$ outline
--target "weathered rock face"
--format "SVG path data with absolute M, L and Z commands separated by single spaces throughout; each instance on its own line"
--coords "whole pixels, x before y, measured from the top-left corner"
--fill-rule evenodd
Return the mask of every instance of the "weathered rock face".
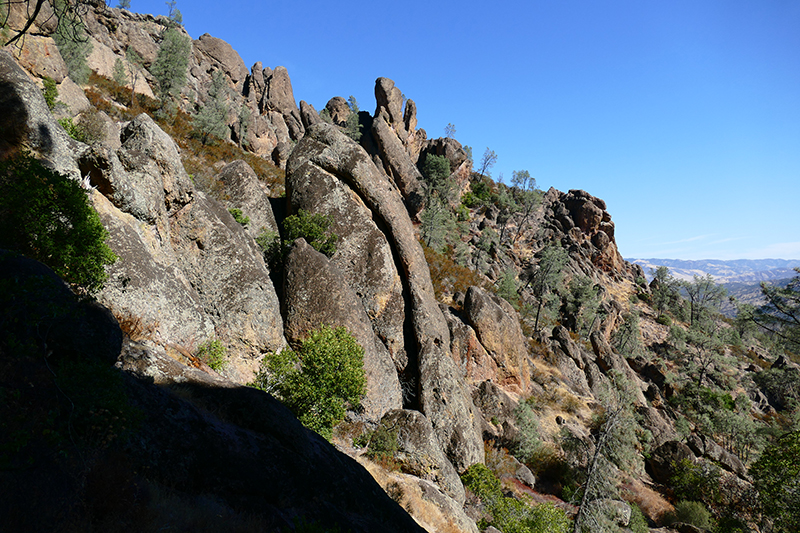
M 443 491 L 457 502 L 463 506 L 465 498 L 464 488 L 454 468 L 443 454 L 440 446 L 435 437 L 431 424 L 423 414 L 417 411 L 397 409 L 386 413 L 379 424 L 391 433 L 397 433 L 398 451 L 393 458 L 401 465 L 401 469 L 405 472 L 436 483 Z
M 400 190 L 407 204 L 408 211 L 412 216 L 416 216 L 422 208 L 424 202 L 423 198 L 424 192 L 422 186 L 422 176 L 408 155 L 395 132 L 391 130 L 383 116 L 379 115 L 372 122 L 372 132 L 380 150 L 381 158 L 384 163 L 384 169 Z
M 71 139 L 56 121 L 46 104 L 39 88 L 16 62 L 8 50 L 0 50 L 0 157 L 5 157 L 26 149 L 36 156 L 44 160 L 48 166 L 61 173 L 74 178 L 80 176 L 75 161 L 75 154 L 84 150 L 85 146 Z
M 337 96 L 330 99 L 327 103 L 325 107 L 330 116 L 330 117 L 334 124 L 341 126 L 345 125 L 350 114 L 351 110 L 346 99 L 340 96 Z
M 234 85 L 240 88 L 248 74 L 248 71 L 243 60 L 230 44 L 218 38 L 213 37 L 207 33 L 200 36 L 194 43 L 194 47 L 199 56 L 198 61 L 200 68 L 207 72 L 212 72 L 217 69 L 222 70 L 233 83 Z
M 477 336 L 474 329 L 470 326 L 453 310 L 442 304 L 440 306 L 449 328 L 451 340 L 451 354 L 456 364 L 462 371 L 471 385 L 476 385 L 484 381 L 497 379 L 498 366 L 494 359 L 489 355 Z
M 483 346 L 496 363 L 499 384 L 509 390 L 521 395 L 526 393 L 529 387 L 530 375 L 527 359 L 528 355 L 527 344 L 521 329 L 517 313 L 508 302 L 473 285 L 467 292 L 464 304 L 464 312 L 470 324 L 474 329 Z
M 249 382 L 257 369 L 260 355 L 285 346 L 278 299 L 260 253 L 243 229 L 222 206 L 196 191 L 184 169 L 173 141 L 147 115 L 139 115 L 122 133 L 122 148 L 116 153 L 97 147 L 80 160 L 81 170 L 104 197 L 93 196 L 94 204 L 110 234 L 109 244 L 122 259 L 110 268 L 110 281 L 97 298 L 119 312 L 137 317 L 154 326 L 154 331 L 166 341 L 188 346 L 216 336 L 230 348 L 231 364 L 226 371 L 231 378 L 240 382 Z
M 368 316 L 356 293 L 350 288 L 342 271 L 324 255 L 316 251 L 302 239 L 297 239 L 286 260 L 285 267 L 286 274 L 284 287 L 285 327 L 286 337 L 290 343 L 300 342 L 321 325 L 346 328 L 364 349 L 364 368 L 367 380 L 367 394 L 362 403 L 365 419 L 376 422 L 388 411 L 402 407 L 402 398 L 397 372 L 387 349 L 375 336 Z
M 608 212 L 604 201 L 581 190 L 571 190 L 566 194 L 551 188 L 545 195 L 543 202 L 545 217 L 557 232 L 565 234 L 568 241 L 570 254 L 590 262 L 595 266 L 605 272 L 617 276 L 628 271 L 628 267 L 618 252 L 614 236 L 614 225 Z
M 294 151 L 287 166 L 287 196 L 293 212 L 303 209 L 308 212 L 330 215 L 334 221 L 330 231 L 338 235 L 337 250 L 331 259 L 341 272 L 348 285 L 360 296 L 362 306 L 372 322 L 376 334 L 386 346 L 398 370 L 402 371 L 408 364 L 405 332 L 406 308 L 400 274 L 395 263 L 390 242 L 373 219 L 372 210 L 364 203 L 354 185 L 339 174 L 321 167 L 314 162 L 314 157 L 324 155 L 329 148 L 323 144 L 309 140 Z M 351 141 L 342 149 L 363 154 L 355 143 Z M 335 127 L 321 123 L 308 130 L 332 128 L 335 132 Z M 372 179 L 377 177 L 374 167 L 367 161 L 373 172 Z
M 224 183 L 226 195 L 225 204 L 229 209 L 236 208 L 241 210 L 244 216 L 249 218 L 250 222 L 245 229 L 249 236 L 255 238 L 264 230 L 278 233 L 278 228 L 269 199 L 269 192 L 264 184 L 258 178 L 250 166 L 242 160 L 237 160 L 223 167 L 216 179 Z
M 483 460 L 483 450 L 479 427 L 463 376 L 449 355 L 450 342 L 447 324 L 436 302 L 428 268 L 422 249 L 415 237 L 411 222 L 398 191 L 377 169 L 362 148 L 331 125 L 317 124 L 312 126 L 294 151 L 287 165 L 287 188 L 291 204 L 311 205 L 312 200 L 323 209 L 340 208 L 335 191 L 331 199 L 303 199 L 303 195 L 313 195 L 311 188 L 300 186 L 313 178 L 332 185 L 322 190 L 330 190 L 335 181 L 346 183 L 348 193 L 367 208 L 391 247 L 391 256 L 396 258 L 397 269 L 403 277 L 403 300 L 411 319 L 411 338 L 406 337 L 405 347 L 416 346 L 418 353 L 409 355 L 409 363 L 417 368 L 411 378 L 418 378 L 418 406 L 431 422 L 438 440 L 456 469 L 461 471 L 472 464 Z

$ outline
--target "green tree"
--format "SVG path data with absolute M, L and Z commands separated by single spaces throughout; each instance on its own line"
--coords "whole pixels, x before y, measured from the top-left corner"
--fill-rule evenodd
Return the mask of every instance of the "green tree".
M 131 0 L 119 0 L 117 6 L 119 8 L 123 9 L 127 9 L 129 10 L 131 6 Z
M 566 250 L 557 243 L 551 243 L 539 253 L 539 260 L 535 267 L 525 271 L 526 283 L 523 289 L 530 287 L 532 295 L 536 301 L 536 312 L 534 330 L 538 331 L 543 309 L 547 310 L 556 299 L 550 297 L 555 295 L 555 291 L 560 288 L 563 278 L 563 269 L 569 259 Z
M 230 90 L 225 75 L 219 70 L 215 70 L 212 76 L 212 83 L 209 89 L 207 101 L 200 106 L 200 110 L 193 121 L 199 137 L 203 145 L 207 145 L 210 138 L 225 139 L 228 133 L 227 119 L 230 109 L 228 101 Z
M 796 353 L 800 353 L 800 267 L 795 267 L 798 276 L 793 277 L 785 287 L 765 283 L 761 283 L 761 290 L 767 302 L 754 312 L 752 319 L 760 327 L 778 337 L 786 349 Z
M 639 466 L 640 460 L 637 448 L 638 441 L 636 433 L 638 426 L 635 420 L 633 400 L 635 396 L 631 384 L 620 374 L 612 371 L 598 398 L 603 408 L 600 418 L 598 428 L 591 438 L 593 446 L 587 446 L 586 442 L 579 439 L 569 439 L 564 448 L 575 457 L 585 458 L 586 467 L 583 471 L 583 481 L 577 493 L 580 497 L 577 504 L 578 508 L 573 525 L 573 533 L 612 531 L 616 530 L 607 505 L 608 499 L 617 497 L 617 485 L 620 479 L 619 472 L 631 472 Z
M 692 281 L 687 281 L 680 283 L 688 297 L 690 308 L 690 326 L 710 315 L 718 311 L 719 307 L 727 293 L 726 289 L 722 286 L 717 284 L 714 279 L 709 273 L 702 277 L 695 275 Z
M 515 192 L 517 196 L 517 202 L 521 216 L 518 225 L 518 229 L 514 239 L 514 243 L 519 238 L 527 221 L 530 219 L 535 209 L 540 204 L 540 192 L 537 188 L 536 181 L 527 170 L 513 171 L 512 183 L 515 188 Z
M 78 183 L 44 166 L 38 161 L 27 155 L 0 162 L 0 247 L 15 251 L 45 263 L 67 282 L 80 291 L 91 294 L 99 290 L 108 277 L 104 267 L 116 261 L 116 256 L 105 243 L 107 232 L 102 225 L 96 212 L 89 203 L 86 194 Z
M 84 24 L 77 11 L 73 11 L 66 5 L 71 3 L 67 0 L 55 0 L 54 5 L 56 13 L 60 13 L 58 27 L 53 37 L 68 69 L 70 78 L 77 84 L 86 84 L 91 73 L 86 60 L 92 49 L 92 45 L 86 32 Z
M 319 330 L 312 331 L 296 350 L 286 349 L 279 353 L 270 353 L 266 355 L 253 385 L 274 395 L 291 410 L 305 426 L 330 440 L 333 427 L 343 420 L 347 408 L 357 408 L 366 392 L 366 381 L 363 365 L 363 349 L 344 327 L 332 328 L 323 325 Z
M 784 435 L 768 446 L 749 470 L 758 494 L 758 499 L 766 522 L 772 522 L 772 530 L 776 533 L 787 533 L 800 531 L 800 430 Z
M 134 105 L 136 101 L 135 93 L 135 89 L 141 74 L 141 70 L 143 67 L 144 61 L 140 54 L 134 50 L 130 45 L 126 50 L 126 60 L 128 64 L 128 73 L 131 90 L 131 104 Z
M 651 274 L 653 278 L 651 285 L 652 298 L 653 306 L 658 313 L 657 318 L 660 318 L 665 311 L 676 308 L 680 301 L 680 282 L 672 276 L 669 270 L 666 266 L 660 266 L 655 270 L 651 270 Z
M 181 11 L 177 9 L 176 4 L 177 4 L 176 0 L 170 0 L 165 2 L 169 9 L 168 14 L 168 18 L 173 25 L 178 25 L 182 24 L 182 16 Z
M 613 344 L 615 349 L 621 354 L 628 356 L 634 356 L 645 352 L 641 341 L 640 320 L 639 314 L 636 309 L 632 309 L 622 315 L 623 322 L 615 332 L 613 336 Z
M 339 236 L 329 231 L 333 221 L 332 215 L 312 214 L 300 208 L 296 215 L 290 215 L 283 221 L 285 253 L 297 238 L 304 238 L 308 244 L 318 251 L 330 257 L 336 252 L 336 243 Z
M 445 246 L 448 233 L 454 229 L 455 225 L 453 214 L 449 207 L 454 198 L 456 187 L 455 181 L 451 177 L 449 160 L 443 156 L 438 156 L 430 153 L 426 155 L 422 170 L 425 186 L 424 201 L 425 209 L 421 216 L 422 223 L 421 232 L 423 243 L 437 251 L 441 251 Z
M 171 26 L 164 31 L 161 44 L 156 58 L 151 67 L 151 72 L 157 81 L 159 95 L 163 98 L 170 97 L 174 98 L 178 96 L 186 83 L 188 65 L 192 47 L 191 39 L 185 35 L 175 26 Z
M 448 123 L 444 130 L 445 136 L 446 138 L 450 138 L 450 139 L 454 138 L 456 131 L 454 124 L 450 123 Z
M 598 318 L 598 308 L 600 300 L 600 287 L 593 283 L 591 279 L 586 276 L 576 275 L 569 281 L 567 289 L 560 311 L 562 322 L 567 328 L 575 332 L 584 334 L 588 337 L 593 330 Z
M 127 81 L 127 75 L 126 70 L 122 61 L 118 56 L 115 61 L 112 73 L 112 78 L 115 83 L 120 86 L 126 85 Z
M 496 163 L 498 158 L 496 153 L 492 150 L 487 147 L 482 157 L 480 165 L 478 172 L 479 176 L 484 177 L 490 177 L 489 171 Z
M 348 99 L 348 105 L 350 109 L 350 112 L 346 120 L 344 132 L 350 138 L 357 142 L 360 141 L 362 134 L 361 130 L 362 126 L 359 120 L 359 107 L 355 97 L 351 95 Z

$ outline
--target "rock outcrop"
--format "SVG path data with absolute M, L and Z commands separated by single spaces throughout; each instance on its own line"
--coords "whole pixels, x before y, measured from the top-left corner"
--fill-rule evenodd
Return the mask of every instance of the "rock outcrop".
M 335 182 L 339 181 L 347 186 L 348 194 L 368 209 L 391 249 L 392 262 L 403 281 L 403 305 L 410 317 L 412 337 L 404 336 L 407 353 L 412 345 L 417 352 L 408 354 L 410 368 L 405 373 L 406 379 L 414 379 L 419 395 L 415 402 L 430 421 L 440 444 L 457 470 L 462 471 L 472 464 L 484 460 L 480 431 L 463 374 L 455 365 L 449 354 L 450 342 L 447 324 L 435 300 L 428 267 L 397 188 L 380 173 L 360 146 L 337 130 L 335 126 L 321 123 L 311 126 L 287 163 L 287 186 L 290 204 L 308 205 L 314 200 L 323 213 L 342 208 L 341 200 L 336 201 Z M 312 199 L 315 193 L 305 185 L 311 180 L 319 180 L 320 185 L 329 184 L 325 190 L 334 191 L 330 199 Z M 341 220 L 349 219 L 346 212 Z M 334 215 L 334 228 L 338 224 Z
M 398 376 L 388 351 L 376 336 L 367 313 L 355 292 L 347 282 L 343 271 L 324 255 L 316 251 L 302 239 L 297 239 L 284 264 L 286 273 L 284 294 L 285 320 L 285 331 L 287 339 L 290 343 L 300 342 L 321 325 L 332 327 L 345 327 L 364 349 L 364 366 L 367 382 L 367 393 L 362 403 L 364 419 L 377 423 L 387 411 L 402 408 L 402 398 Z

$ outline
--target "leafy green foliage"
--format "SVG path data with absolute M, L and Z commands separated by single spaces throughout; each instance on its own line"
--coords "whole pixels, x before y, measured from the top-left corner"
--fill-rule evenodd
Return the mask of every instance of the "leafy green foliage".
M 161 44 L 156 58 L 151 67 L 151 72 L 158 82 L 158 91 L 161 97 L 177 97 L 186 83 L 188 63 L 191 52 L 192 43 L 190 38 L 182 33 L 175 27 L 169 27 L 163 32 Z
M 512 183 L 514 186 L 514 193 L 521 217 L 518 223 L 518 230 L 514 238 L 515 242 L 521 235 L 526 223 L 531 217 L 535 209 L 539 204 L 541 200 L 541 191 L 537 190 L 536 181 L 527 170 L 513 171 Z
M 664 520 L 668 523 L 686 523 L 702 529 L 709 530 L 713 527 L 714 523 L 712 519 L 711 514 L 702 503 L 694 501 L 687 501 L 683 500 L 678 502 L 675 507 L 675 511 Z
M 49 109 L 53 110 L 56 106 L 58 96 L 58 92 L 57 85 L 54 79 L 49 77 L 43 77 L 43 93 L 45 101 Z
M 212 83 L 208 93 L 208 99 L 201 107 L 194 119 L 196 129 L 203 145 L 207 145 L 210 139 L 223 139 L 228 135 L 227 118 L 230 108 L 228 101 L 229 88 L 225 77 L 221 70 L 215 70 L 212 76 Z
M 112 72 L 112 78 L 114 82 L 121 86 L 125 85 L 127 81 L 127 75 L 125 67 L 121 59 L 118 56 L 115 61 L 114 66 Z
M 589 335 L 593 330 L 598 318 L 598 308 L 600 297 L 600 289 L 589 277 L 577 275 L 570 280 L 560 311 L 562 322 L 567 328 L 579 334 Z
M 519 309 L 519 294 L 518 290 L 519 286 L 517 279 L 515 270 L 512 267 L 504 271 L 498 281 L 497 294 L 511 304 L 515 309 Z
M 90 123 L 86 120 L 81 119 L 77 124 L 69 117 L 58 119 L 58 122 L 64 129 L 70 137 L 82 143 L 89 144 L 96 142 L 102 138 L 102 132 L 98 130 L 103 126 L 95 123 Z
M 269 267 L 271 272 L 275 272 L 280 267 L 282 259 L 281 244 L 280 236 L 278 232 L 272 231 L 263 227 L 254 240 L 261 250 L 265 261 Z
M 479 526 L 482 530 L 491 525 L 505 533 L 565 533 L 569 530 L 571 522 L 563 510 L 549 503 L 540 504 L 532 507 L 528 503 L 503 495 L 500 481 L 487 466 L 480 464 L 474 464 L 461 477 L 465 487 L 478 497 L 486 507 L 491 517 L 490 521 L 482 520 Z
M 304 238 L 313 248 L 329 257 L 336 253 L 336 243 L 338 239 L 337 235 L 329 231 L 333 221 L 332 215 L 312 214 L 302 209 L 300 209 L 296 215 L 291 215 L 286 218 L 283 223 L 284 231 L 284 243 L 288 248 L 297 238 Z
M 699 501 L 708 504 L 712 504 L 720 500 L 720 479 L 721 473 L 719 467 L 706 463 L 696 463 L 688 459 L 684 459 L 670 464 L 672 472 L 670 483 L 676 498 L 683 500 Z
M 796 354 L 800 353 L 800 267 L 794 269 L 798 274 L 783 288 L 778 286 L 762 283 L 761 287 L 762 293 L 768 302 L 756 310 L 753 316 L 753 321 L 760 327 L 778 337 L 784 346 Z
M 236 222 L 245 227 L 250 224 L 250 218 L 244 215 L 241 209 L 237 208 L 231 208 L 228 210 Z
M 359 109 L 358 104 L 354 96 L 351 95 L 348 99 L 348 105 L 350 108 L 350 112 L 346 120 L 344 132 L 350 138 L 357 142 L 361 139 L 362 134 L 361 130 L 362 126 L 359 121 Z
M 0 247 L 15 251 L 45 263 L 67 282 L 88 293 L 94 293 L 102 287 L 107 277 L 104 266 L 116 261 L 116 256 L 105 243 L 107 233 L 79 184 L 46 167 L 28 155 L 0 162 Z
M 227 365 L 226 353 L 227 349 L 219 339 L 209 339 L 198 347 L 196 354 L 197 357 L 204 362 L 211 368 L 216 371 L 223 370 Z
M 764 515 L 773 521 L 773 530 L 780 533 L 787 533 L 800 531 L 800 430 L 784 435 L 768 446 L 757 461 L 751 466 L 750 472 L 754 485 L 758 492 L 758 498 Z
M 341 327 L 333 329 L 323 325 L 319 330 L 312 331 L 296 350 L 286 349 L 281 352 L 267 354 L 252 386 L 271 393 L 280 399 L 298 418 L 307 427 L 330 440 L 333 427 L 343 420 L 346 408 L 357 408 L 366 391 L 366 382 L 363 365 L 364 350 L 347 330 Z
M 367 455 L 372 458 L 382 462 L 386 462 L 391 460 L 399 449 L 398 433 L 396 429 L 391 429 L 381 424 L 369 437 Z
M 424 202 L 426 207 L 421 216 L 422 223 L 421 232 L 423 242 L 428 246 L 440 251 L 447 245 L 449 235 L 457 230 L 455 218 L 450 208 L 450 204 L 455 193 L 455 182 L 450 176 L 450 164 L 447 157 L 428 154 L 425 159 L 422 169 L 425 186 Z
M 555 296 L 555 292 L 560 289 L 563 278 L 563 268 L 569 259 L 565 250 L 558 244 L 549 244 L 539 254 L 537 266 L 524 272 L 525 284 L 523 289 L 529 287 L 536 302 L 536 310 L 534 330 L 538 331 L 540 322 L 546 317 L 550 318 L 558 299 L 550 296 Z
M 649 533 L 650 529 L 649 529 L 647 520 L 643 513 L 637 504 L 631 502 L 630 506 L 631 510 L 631 515 L 628 527 L 633 533 Z
M 68 0 L 56 0 L 55 9 L 57 13 L 62 13 L 54 37 L 56 43 L 69 72 L 69 76 L 76 84 L 85 84 L 88 80 L 90 72 L 86 59 L 91 52 L 92 46 L 86 33 L 84 24 L 78 13 L 67 8 Z

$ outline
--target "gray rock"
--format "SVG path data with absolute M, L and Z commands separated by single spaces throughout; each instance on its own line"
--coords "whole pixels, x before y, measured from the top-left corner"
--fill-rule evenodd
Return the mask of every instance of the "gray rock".
M 646 462 L 647 471 L 656 483 L 668 484 L 673 472 L 672 464 L 685 459 L 695 461 L 695 455 L 687 445 L 681 442 L 675 441 L 668 441 L 654 449 Z
M 360 297 L 362 306 L 372 322 L 374 331 L 386 346 L 398 370 L 404 370 L 408 364 L 405 329 L 406 311 L 400 274 L 392 252 L 389 235 L 384 234 L 373 219 L 373 211 L 361 201 L 354 185 L 341 174 L 327 170 L 314 163 L 314 159 L 327 153 L 324 145 L 310 141 L 300 143 L 287 164 L 286 182 L 287 196 L 293 212 L 303 209 L 308 212 L 330 215 L 333 221 L 330 231 L 338 236 L 337 250 L 331 259 L 341 272 L 344 280 Z M 353 143 L 343 148 L 362 155 L 360 147 Z M 316 128 L 337 128 L 321 122 L 308 130 Z M 375 167 L 367 162 L 374 175 Z
M 403 141 L 407 138 L 408 132 L 405 127 L 402 107 L 403 99 L 401 91 L 397 88 L 392 80 L 381 77 L 376 80 L 375 90 L 376 104 L 376 111 L 374 115 L 376 119 L 382 116 L 388 125 L 394 129 L 399 139 Z
M 305 128 L 322 121 L 314 107 L 301 99 L 300 104 L 300 111 L 302 123 Z
M 351 110 L 346 99 L 340 96 L 337 96 L 330 99 L 327 103 L 325 107 L 329 114 L 333 123 L 339 126 L 345 126 L 348 118 L 351 112 Z
M 250 166 L 242 160 L 236 160 L 223 168 L 215 179 L 224 182 L 226 196 L 225 203 L 226 207 L 241 209 L 244 216 L 250 219 L 249 225 L 245 228 L 247 233 L 255 239 L 263 229 L 278 233 L 279 229 L 274 216 L 269 199 L 269 193 L 266 186 L 258 178 Z
M 463 511 L 463 504 L 459 504 L 456 500 L 445 494 L 434 484 L 423 479 L 419 479 L 418 484 L 421 490 L 423 499 L 435 504 L 448 518 L 454 522 L 459 531 L 470 533 L 478 533 L 478 529 L 476 523 Z
M 386 173 L 390 176 L 401 192 L 405 200 L 409 212 L 412 216 L 416 216 L 422 208 L 424 192 L 422 187 L 422 176 L 416 166 L 411 160 L 398 137 L 382 116 L 376 116 L 372 124 L 372 133 L 377 142 L 379 148 Z
M 62 82 L 68 74 L 68 70 L 55 42 L 52 38 L 41 35 L 28 34 L 21 40 L 22 46 L 17 53 L 18 61 L 23 67 L 34 75 L 41 78 L 48 77 L 53 79 L 58 83 Z
M 333 327 L 345 327 L 364 349 L 364 368 L 367 380 L 367 394 L 362 403 L 365 419 L 376 423 L 387 411 L 402 408 L 402 398 L 398 378 L 390 356 L 384 345 L 375 336 L 368 316 L 356 294 L 347 283 L 342 271 L 324 255 L 316 251 L 302 239 L 298 239 L 287 257 L 285 265 L 285 333 L 289 342 L 298 342 L 307 337 L 310 332 L 322 325 Z
M 227 76 L 236 85 L 244 81 L 248 74 L 248 71 L 243 60 L 231 45 L 221 39 L 217 38 L 205 33 L 193 42 L 195 49 L 209 58 L 214 69 L 222 69 Z
M 61 173 L 76 179 L 80 176 L 75 160 L 75 155 L 86 149 L 84 145 L 73 140 L 56 121 L 46 104 L 40 89 L 16 62 L 8 50 L 0 50 L 0 159 L 13 154 L 24 148 L 28 149 L 34 156 L 43 160 L 48 166 Z
M 408 473 L 437 484 L 443 491 L 461 506 L 465 500 L 465 491 L 457 473 L 445 456 L 435 436 L 429 420 L 421 413 L 417 411 L 397 409 L 386 413 L 380 421 L 380 425 L 389 431 L 397 434 L 398 450 L 394 457 L 404 472 Z
M 261 106 L 262 111 L 276 110 L 282 115 L 292 139 L 297 140 L 305 133 L 299 110 L 295 101 L 290 78 L 285 67 L 279 66 L 273 71 L 264 69 L 265 90 Z
M 474 329 L 481 343 L 496 363 L 498 384 L 518 394 L 524 394 L 528 391 L 530 383 L 530 374 L 527 357 L 528 357 L 527 343 L 521 329 L 517 313 L 509 303 L 496 295 L 491 294 L 476 286 L 468 288 L 464 304 L 464 312 L 470 324 Z
M 475 385 L 488 380 L 498 380 L 497 364 L 480 342 L 473 328 L 464 322 L 456 312 L 442 303 L 440 307 L 448 325 L 451 341 L 451 355 L 456 364 L 466 376 L 468 383 Z M 461 297 L 462 307 L 464 297 L 462 292 Z
M 393 256 L 397 258 L 398 269 L 405 278 L 404 299 L 411 314 L 411 323 L 414 339 L 406 342 L 406 347 L 415 345 L 420 349 L 417 355 L 420 395 L 418 400 L 420 409 L 430 420 L 440 444 L 458 471 L 462 471 L 472 464 L 483 461 L 483 445 L 480 435 L 480 427 L 463 376 L 449 355 L 450 340 L 447 324 L 436 302 L 427 263 L 398 190 L 378 170 L 360 146 L 329 124 L 314 124 L 293 152 L 287 165 L 287 174 L 291 176 L 305 166 L 313 166 L 345 182 L 381 224 L 381 228 L 392 246 Z M 301 172 L 312 172 L 310 168 Z

